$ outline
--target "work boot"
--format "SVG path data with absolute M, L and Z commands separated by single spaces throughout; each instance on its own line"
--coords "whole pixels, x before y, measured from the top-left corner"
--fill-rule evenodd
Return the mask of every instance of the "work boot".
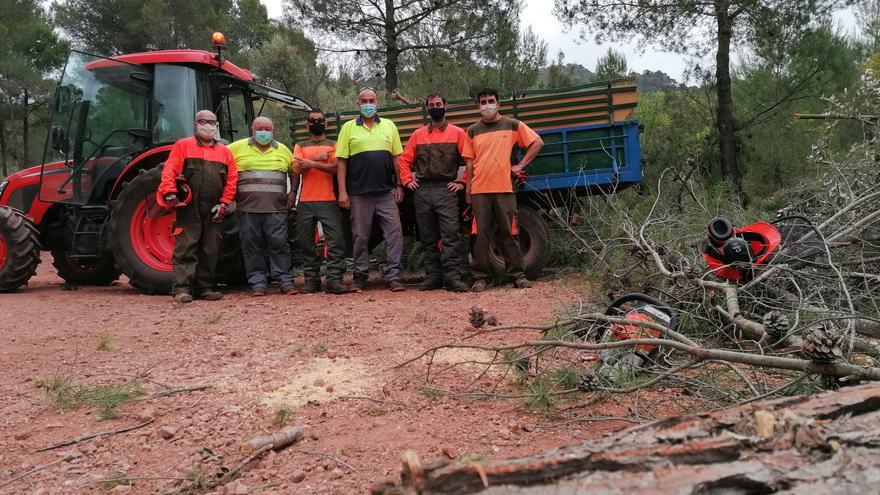
M 174 295 L 173 298 L 175 304 L 180 304 L 191 303 L 193 300 L 192 296 L 188 293 L 182 292 Z
M 367 286 L 368 279 L 368 275 L 364 274 L 355 273 L 353 276 L 353 283 L 354 287 L 360 290 L 365 290 Z
M 299 294 L 299 291 L 295 289 L 293 285 L 292 284 L 290 285 L 286 285 L 282 287 L 281 286 L 281 291 L 283 294 L 290 295 L 295 295 Z
M 321 290 L 321 279 L 310 279 L 305 281 L 305 284 L 302 293 L 307 294 L 315 293 Z
M 447 281 L 446 286 L 446 290 L 453 292 L 466 292 L 469 290 L 469 286 L 461 280 L 455 279 L 453 280 Z
M 339 295 L 351 292 L 343 285 L 341 281 L 335 280 L 328 280 L 325 286 L 325 293 L 330 294 Z
M 207 289 L 209 290 L 204 290 L 197 294 L 196 297 L 197 299 L 209 301 L 214 301 L 222 299 L 225 296 L 221 293 L 213 290 Z
M 482 292 L 486 290 L 487 288 L 487 283 L 485 280 L 481 279 L 477 279 L 472 285 L 470 289 L 473 292 Z
M 387 283 L 387 285 L 390 291 L 395 292 L 401 292 L 406 290 L 406 288 L 404 284 L 398 280 L 393 280 Z
M 418 289 L 421 291 L 427 291 L 434 290 L 438 289 L 442 287 L 442 279 L 435 277 L 427 277 L 424 281 L 419 284 Z
M 524 277 L 519 277 L 521 278 L 517 278 L 513 284 L 513 287 L 517 289 L 522 289 L 531 288 L 532 286 L 531 282 L 527 279 Z

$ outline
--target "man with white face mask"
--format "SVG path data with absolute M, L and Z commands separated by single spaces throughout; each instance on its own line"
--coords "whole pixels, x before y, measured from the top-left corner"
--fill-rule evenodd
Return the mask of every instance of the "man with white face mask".
M 514 288 L 527 288 L 532 286 L 525 276 L 524 265 L 517 238 L 516 200 L 511 175 L 522 171 L 537 155 L 543 146 L 541 138 L 524 123 L 512 118 L 502 117 L 499 113 L 500 102 L 497 90 L 487 88 L 480 91 L 476 97 L 482 119 L 469 127 L 467 133 L 470 139 L 475 158 L 467 163 L 466 197 L 473 209 L 476 232 L 476 241 L 473 249 L 474 263 L 472 270 L 474 281 L 471 290 L 477 292 L 486 290 L 491 268 L 489 254 L 493 231 L 495 232 L 495 243 L 503 254 L 508 272 L 514 279 Z M 526 149 L 525 154 L 518 164 L 512 166 L 511 157 L 515 146 Z
M 270 277 L 278 282 L 283 293 L 294 296 L 297 292 L 294 288 L 288 232 L 287 186 L 293 157 L 289 148 L 274 139 L 274 124 L 268 117 L 257 117 L 251 126 L 252 136 L 235 142 L 229 145 L 239 172 L 238 190 L 236 200 L 239 222 L 239 232 L 247 277 L 253 297 L 265 296 Z
M 359 118 L 344 123 L 339 132 L 336 151 L 337 162 L 338 202 L 341 207 L 350 210 L 353 240 L 353 280 L 356 288 L 364 289 L 367 283 L 369 268 L 369 241 L 374 218 L 380 223 L 386 245 L 385 281 L 389 289 L 396 292 L 406 290 L 400 279 L 400 264 L 403 248 L 402 228 L 397 204 L 403 200 L 403 191 L 399 174 L 399 156 L 403 151 L 397 128 L 392 121 L 377 114 L 378 98 L 373 88 L 363 88 L 358 94 Z
M 163 167 L 160 185 L 157 192 L 157 202 L 176 211 L 175 225 L 181 232 L 176 235 L 172 261 L 173 271 L 172 294 L 176 304 L 190 303 L 194 297 L 206 300 L 217 300 L 223 298 L 222 294 L 214 290 L 214 276 L 218 256 L 221 225 L 227 208 L 234 198 L 238 176 L 235 162 L 228 148 L 215 139 L 217 120 L 215 114 L 207 110 L 202 110 L 195 115 L 195 136 L 181 139 L 175 143 Z M 182 204 L 187 198 L 178 197 L 178 186 L 183 180 L 191 193 L 190 203 Z

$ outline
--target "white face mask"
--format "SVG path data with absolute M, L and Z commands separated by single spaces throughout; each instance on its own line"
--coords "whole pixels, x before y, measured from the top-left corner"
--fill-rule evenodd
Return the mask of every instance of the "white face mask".
M 197 124 L 197 134 L 201 137 L 205 139 L 214 139 L 217 129 L 217 125 L 207 124 Z
M 483 116 L 487 118 L 493 118 L 498 112 L 498 106 L 496 102 L 492 104 L 486 104 L 480 106 L 480 111 Z

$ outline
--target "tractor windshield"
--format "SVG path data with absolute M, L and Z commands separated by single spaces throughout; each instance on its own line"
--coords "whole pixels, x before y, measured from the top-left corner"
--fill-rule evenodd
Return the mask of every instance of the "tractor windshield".
M 40 197 L 43 201 L 79 204 L 87 204 L 94 190 L 112 186 L 108 178 L 115 177 L 136 152 L 148 147 L 152 136 L 148 127 L 149 109 L 149 95 L 152 77 L 145 67 L 74 51 L 69 56 L 62 78 L 57 89 L 50 130 L 50 138 L 47 142 L 42 171 Z

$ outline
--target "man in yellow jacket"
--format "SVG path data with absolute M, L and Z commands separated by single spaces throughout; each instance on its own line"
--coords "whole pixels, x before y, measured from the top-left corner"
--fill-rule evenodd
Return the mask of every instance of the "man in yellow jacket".
M 292 153 L 285 145 L 275 140 L 273 134 L 274 129 L 273 122 L 268 117 L 257 117 L 252 124 L 252 136 L 235 142 L 229 145 L 238 170 L 238 186 L 236 199 L 239 222 L 239 231 L 247 276 L 253 297 L 265 296 L 270 278 L 278 282 L 283 293 L 295 294 L 288 237 L 288 217 L 287 196 L 288 178 L 291 169 Z

